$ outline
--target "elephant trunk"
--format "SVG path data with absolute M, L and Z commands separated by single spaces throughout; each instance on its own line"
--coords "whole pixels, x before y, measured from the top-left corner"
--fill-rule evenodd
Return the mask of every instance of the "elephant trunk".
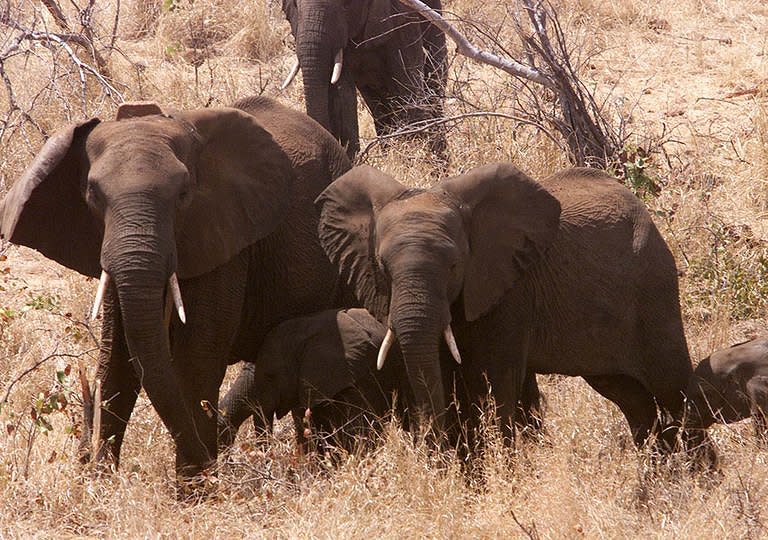
M 164 315 L 167 284 L 176 266 L 175 250 L 171 223 L 164 227 L 154 224 L 148 227 L 137 227 L 135 223 L 146 223 L 147 219 L 138 219 L 135 213 L 129 213 L 129 217 L 106 220 L 105 240 L 102 250 L 102 265 L 113 281 L 118 295 L 126 341 L 133 365 L 150 400 L 175 441 L 180 458 L 177 467 L 183 476 L 191 476 L 208 466 L 215 457 L 210 455 L 197 433 L 193 416 L 172 364 L 169 338 Z
M 443 338 L 444 331 L 450 320 L 447 300 L 443 302 L 438 300 L 434 302 L 426 300 L 437 298 L 434 293 L 425 288 L 405 285 L 393 287 L 392 298 L 389 316 L 389 324 L 397 336 L 405 363 L 408 379 L 413 392 L 417 414 L 426 414 L 432 418 L 435 430 L 439 433 L 444 431 L 444 414 L 447 406 L 440 363 L 440 342 Z
M 342 63 L 348 40 L 347 25 L 345 15 L 338 2 L 322 0 L 301 6 L 296 36 L 296 49 L 302 73 L 307 114 L 319 123 L 327 130 L 348 147 L 348 153 L 351 157 L 358 149 L 357 99 L 353 80 L 346 65 Z

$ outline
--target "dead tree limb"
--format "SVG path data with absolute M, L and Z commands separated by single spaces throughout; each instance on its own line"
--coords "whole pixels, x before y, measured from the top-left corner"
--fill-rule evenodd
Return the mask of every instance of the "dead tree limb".
M 553 114 L 539 109 L 528 113 L 535 123 L 542 125 L 546 122 L 565 139 L 570 161 L 577 165 L 589 165 L 607 168 L 615 165 L 624 142 L 623 137 L 610 128 L 592 94 L 580 80 L 572 64 L 564 33 L 553 9 L 547 8 L 542 0 L 518 0 L 519 5 L 527 14 L 528 24 L 516 16 L 515 29 L 525 48 L 528 64 L 487 52 L 474 45 L 441 15 L 419 0 L 399 0 L 402 4 L 416 11 L 444 32 L 457 46 L 457 52 L 474 60 L 492 65 L 508 73 L 519 80 L 532 82 L 556 94 L 559 113 Z M 550 37 L 548 22 L 553 32 Z M 539 98 L 534 98 L 535 103 L 540 103 Z M 543 67 L 536 67 L 537 62 Z
M 401 0 L 399 1 L 411 9 L 416 11 L 423 17 L 439 28 L 449 38 L 456 43 L 459 54 L 473 59 L 479 62 L 489 64 L 515 76 L 524 78 L 538 83 L 549 88 L 554 88 L 554 83 L 548 76 L 532 66 L 526 65 L 509 58 L 504 58 L 489 52 L 479 49 L 449 23 L 439 14 L 420 0 Z

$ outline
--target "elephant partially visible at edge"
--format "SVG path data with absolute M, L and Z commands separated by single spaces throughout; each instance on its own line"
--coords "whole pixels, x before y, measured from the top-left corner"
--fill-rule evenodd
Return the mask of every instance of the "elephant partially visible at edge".
M 377 135 L 383 135 L 414 122 L 442 117 L 447 71 L 445 36 L 441 31 L 395 0 L 283 0 L 282 6 L 295 38 L 298 61 L 302 72 L 307 113 L 327 129 L 345 145 L 351 158 L 359 151 L 356 87 L 360 92 L 373 117 Z M 446 145 L 444 130 L 437 128 L 430 131 L 432 151 L 443 159 Z M 426 4 L 437 11 L 441 10 L 441 0 L 427 0 Z
M 694 371 L 686 391 L 688 411 L 688 421 L 692 428 L 705 429 L 716 423 L 733 423 L 752 417 L 756 441 L 764 448 L 768 448 L 768 338 L 762 338 L 741 343 L 715 352 L 700 362 Z
M 281 418 L 290 412 L 294 413 L 298 446 L 302 449 L 306 444 L 302 422 L 306 408 L 311 411 L 311 427 L 321 449 L 328 445 L 339 446 L 351 452 L 361 443 L 370 443 L 371 437 L 381 426 L 381 421 L 394 411 L 400 420 L 405 421 L 404 404 L 407 399 L 408 385 L 403 375 L 402 361 L 396 350 L 392 351 L 390 362 L 380 371 L 376 369 L 376 356 L 386 332 L 386 328 L 363 309 L 329 310 L 283 322 L 269 333 L 254 362 L 247 363 L 220 404 L 219 429 L 220 447 L 229 447 L 233 442 L 239 426 L 252 414 L 257 433 L 271 431 L 273 417 Z
M 48 141 L 2 202 L 2 235 L 10 241 L 37 249 L 48 257 L 87 276 L 101 277 L 98 296 L 103 294 L 102 342 L 96 378 L 102 381 L 101 445 L 96 459 L 119 459 L 126 426 L 142 386 L 176 444 L 176 472 L 185 480 L 209 466 L 217 457 L 217 424 L 207 407 L 217 405 L 219 388 L 229 361 L 254 358 L 267 331 L 283 320 L 338 305 L 338 278 L 317 240 L 318 213 L 312 201 L 335 178 L 350 168 L 350 162 L 337 141 L 309 117 L 265 98 L 247 98 L 232 107 L 174 112 L 152 103 L 121 105 L 114 121 L 87 120 L 65 126 Z
M 353 284 L 361 301 L 388 329 L 388 342 L 395 338 L 401 347 L 416 406 L 426 414 L 438 431 L 445 431 L 448 390 L 443 366 L 449 349 L 457 360 L 471 404 L 481 404 L 490 384 L 505 438 L 511 441 L 514 416 L 527 371 L 582 376 L 594 389 L 618 405 L 628 422 L 635 442 L 640 446 L 654 433 L 670 447 L 678 430 L 674 429 L 682 413 L 683 393 L 692 371 L 680 310 L 676 261 L 643 205 L 630 191 L 603 172 L 580 168 L 563 171 L 537 183 L 508 163 L 485 165 L 422 190 L 409 188 L 369 166 L 355 167 L 328 187 L 316 201 L 321 210 L 320 237 L 322 245 L 343 276 Z

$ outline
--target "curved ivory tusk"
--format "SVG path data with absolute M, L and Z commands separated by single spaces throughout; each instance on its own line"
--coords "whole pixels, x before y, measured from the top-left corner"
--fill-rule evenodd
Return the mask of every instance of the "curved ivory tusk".
M 462 363 L 461 357 L 458 348 L 456 341 L 451 328 L 450 324 L 448 324 L 444 331 L 444 337 L 446 342 L 453 357 L 458 364 Z
M 341 75 L 343 63 L 343 49 L 340 49 L 336 55 L 334 60 L 334 64 L 331 79 L 331 85 L 336 84 L 339 80 Z
M 281 91 L 286 89 L 292 82 L 298 72 L 300 67 L 298 58 L 294 63 L 289 73 L 284 81 L 280 87 Z
M 102 270 L 94 302 L 91 313 L 91 320 L 95 320 L 97 317 L 107 288 L 109 283 L 109 276 L 106 271 Z
M 176 273 L 173 273 L 169 279 L 169 285 L 173 298 L 174 304 L 177 310 L 179 318 L 182 323 L 186 323 L 186 317 L 180 290 Z
M 393 343 L 395 338 L 394 333 L 391 328 L 388 328 L 387 332 L 380 348 L 377 359 L 377 370 L 381 370 L 384 364 L 387 355 Z

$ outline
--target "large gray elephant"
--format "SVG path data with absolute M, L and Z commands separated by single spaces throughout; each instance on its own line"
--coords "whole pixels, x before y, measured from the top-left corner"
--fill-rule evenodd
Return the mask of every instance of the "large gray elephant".
M 63 127 L 44 146 L 32 164 L 11 189 L 2 204 L 2 234 L 13 243 L 26 245 L 85 275 L 101 278 L 94 313 L 103 297 L 102 344 L 97 375 L 104 387 L 99 459 L 118 459 L 127 423 L 142 386 L 175 441 L 177 469 L 182 480 L 196 474 L 217 458 L 217 424 L 211 410 L 218 402 L 218 390 L 229 361 L 254 358 L 267 331 L 281 321 L 334 305 L 338 278 L 317 240 L 318 211 L 312 205 L 316 195 L 351 165 L 338 142 L 308 116 L 263 98 L 248 98 L 233 107 L 176 112 L 163 110 L 156 104 L 122 105 L 115 121 L 86 120 Z
M 383 370 L 376 370 L 376 358 L 387 329 L 364 309 L 329 310 L 283 322 L 269 333 L 255 361 L 245 366 L 220 404 L 219 431 L 220 447 L 231 446 L 239 426 L 252 414 L 256 431 L 271 431 L 273 417 L 280 418 L 293 411 L 295 420 L 302 420 L 307 409 L 311 411 L 311 425 L 322 448 L 329 444 L 342 447 L 351 452 L 360 444 L 370 443 L 370 435 L 381 426 L 381 421 L 397 406 L 399 418 L 404 418 L 403 405 L 408 389 L 403 373 L 402 360 L 395 349 Z M 296 436 L 300 448 L 306 445 L 301 422 L 297 422 Z
M 442 32 L 396 0 L 283 0 L 283 8 L 296 40 L 296 51 L 303 78 L 307 113 L 337 137 L 346 148 L 350 157 L 354 157 L 359 148 L 356 96 L 355 88 L 359 89 L 373 117 L 377 134 L 382 135 L 414 122 L 441 117 L 447 72 L 445 37 Z M 434 129 L 431 134 L 432 151 L 442 158 L 446 145 L 443 129 Z M 426 4 L 437 10 L 441 9 L 441 0 L 428 0 Z
M 490 384 L 505 435 L 511 439 L 515 407 L 528 371 L 581 376 L 596 390 L 620 407 L 639 446 L 654 432 L 671 441 L 676 430 L 664 430 L 666 415 L 657 422 L 657 405 L 671 417 L 680 418 L 684 390 L 692 371 L 679 306 L 677 271 L 673 257 L 643 204 L 627 189 L 605 173 L 587 169 L 570 169 L 537 183 L 511 165 L 502 163 L 479 167 L 426 189 L 411 189 L 367 165 L 354 168 L 333 183 L 319 196 L 321 244 L 342 273 L 355 287 L 361 302 L 390 330 L 384 344 L 399 341 L 416 403 L 443 430 L 447 398 L 444 357 L 450 349 L 465 382 L 472 404 L 480 404 Z M 386 359 L 386 347 L 381 347 L 380 362 Z

